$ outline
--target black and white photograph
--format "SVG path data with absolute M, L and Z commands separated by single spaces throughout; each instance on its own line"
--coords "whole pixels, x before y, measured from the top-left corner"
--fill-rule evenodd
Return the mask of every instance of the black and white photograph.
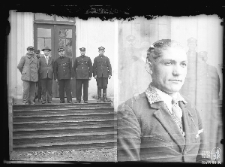
M 19 11 L 12 9 L 8 11 L 9 33 L 7 37 L 7 108 L 6 117 L 8 121 L 6 125 L 7 129 L 9 159 L 4 163 L 80 163 L 107 162 L 111 163 L 134 162 L 223 164 L 223 115 L 222 111 L 223 103 L 223 68 L 224 30 L 223 19 L 216 14 L 203 14 L 174 16 L 169 14 L 159 15 L 153 14 L 150 18 L 138 15 L 128 18 L 119 18 L 109 14 L 110 18 L 105 20 L 98 16 L 85 18 L 74 15 L 63 15 L 38 11 Z

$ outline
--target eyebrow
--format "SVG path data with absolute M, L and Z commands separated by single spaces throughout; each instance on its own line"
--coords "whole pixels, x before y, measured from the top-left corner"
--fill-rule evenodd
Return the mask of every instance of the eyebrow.
M 162 59 L 158 62 L 167 62 L 168 61 L 177 62 L 176 60 L 170 59 Z M 183 60 L 178 62 L 182 62 L 183 64 L 183 62 L 187 62 L 187 60 Z

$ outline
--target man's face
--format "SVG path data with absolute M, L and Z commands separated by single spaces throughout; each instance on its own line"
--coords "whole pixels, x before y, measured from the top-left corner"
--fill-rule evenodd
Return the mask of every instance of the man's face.
M 99 50 L 99 54 L 102 55 L 104 54 L 104 50 Z
M 197 44 L 195 42 L 191 42 L 188 44 L 189 50 L 194 51 L 196 51 Z
M 81 55 L 85 55 L 85 51 L 80 51 Z
M 48 50 L 44 50 L 45 57 L 46 55 L 47 57 L 50 53 L 50 51 Z
M 168 94 L 172 94 L 178 92 L 181 88 L 185 80 L 185 79 L 187 72 L 187 56 L 185 52 L 182 48 L 168 48 L 167 50 L 163 51 L 163 56 L 158 58 L 156 61 L 152 63 L 151 67 L 152 73 L 152 82 L 155 87 Z
M 65 51 L 60 51 L 58 52 L 60 57 L 64 57 L 65 55 Z
M 33 49 L 29 49 L 28 52 L 30 54 L 34 54 L 34 50 Z

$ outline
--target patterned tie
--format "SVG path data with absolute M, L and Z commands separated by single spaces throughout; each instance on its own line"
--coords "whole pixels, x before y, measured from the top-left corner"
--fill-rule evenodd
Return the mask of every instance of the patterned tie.
M 173 99 L 172 102 L 172 110 L 173 112 L 180 122 L 181 122 L 182 112 L 181 108 L 179 106 L 177 101 Z

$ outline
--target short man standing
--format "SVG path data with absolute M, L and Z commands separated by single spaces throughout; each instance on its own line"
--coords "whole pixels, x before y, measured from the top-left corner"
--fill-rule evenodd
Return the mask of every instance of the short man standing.
M 84 103 L 88 103 L 88 92 L 89 80 L 91 79 L 92 75 L 92 63 L 90 57 L 86 56 L 85 57 L 86 48 L 82 47 L 81 49 L 80 47 L 81 56 L 80 56 L 75 59 L 73 69 L 74 67 L 74 73 L 76 80 L 76 103 L 80 103 L 81 102 L 82 86 L 83 84 L 83 97 Z
M 105 49 L 105 48 L 101 46 L 101 47 L 97 48 L 99 49 L 99 56 L 95 57 L 93 67 L 93 75 L 97 82 L 98 92 L 98 102 L 102 101 L 101 100 L 101 89 L 103 89 L 103 100 L 105 103 L 106 99 L 106 91 L 108 82 L 108 78 L 110 79 L 112 75 L 112 70 L 109 58 L 104 55 Z
M 59 85 L 59 91 L 60 103 L 65 103 L 64 96 L 64 90 L 66 91 L 67 101 L 67 103 L 72 103 L 71 89 L 71 85 L 70 81 L 72 78 L 72 62 L 70 58 L 69 57 L 65 57 L 65 51 L 62 47 L 58 49 L 59 56 L 60 57 L 56 59 L 54 63 L 54 77 L 56 81 Z
M 39 70 L 41 82 L 42 92 L 42 104 L 45 104 L 46 102 L 46 95 L 47 97 L 47 102 L 50 103 L 51 103 L 52 99 L 52 88 L 53 72 L 53 68 L 54 62 L 50 54 L 51 49 L 49 47 L 45 47 L 45 48 L 41 50 L 44 52 L 44 56 L 41 56 L 39 60 L 39 66 L 40 66 Z
M 36 83 L 38 80 L 38 69 L 39 67 L 38 60 L 34 53 L 34 48 L 33 46 L 29 46 L 27 49 L 28 53 L 24 56 L 21 59 L 17 67 L 23 76 L 21 78 L 23 82 L 23 104 L 36 104 L 34 103 L 35 93 L 35 87 Z

